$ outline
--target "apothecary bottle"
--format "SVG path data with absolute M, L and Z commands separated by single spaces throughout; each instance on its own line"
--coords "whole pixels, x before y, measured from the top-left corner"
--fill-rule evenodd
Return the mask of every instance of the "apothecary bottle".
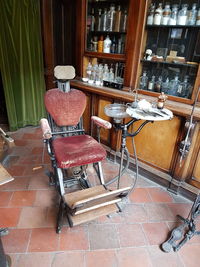
M 154 15 L 155 9 L 155 5 L 154 4 L 150 4 L 152 5 L 150 6 L 148 15 L 147 20 L 147 25 L 153 25 Z
M 127 10 L 125 9 L 122 15 L 120 26 L 120 31 L 122 32 L 126 32 L 127 25 L 127 21 L 128 15 Z
M 179 87 L 180 83 L 178 75 L 176 75 L 175 78 L 170 81 L 169 86 L 168 94 L 175 96 L 177 95 L 177 91 Z
M 192 6 L 192 9 L 188 11 L 188 19 L 187 24 L 190 25 L 195 25 L 197 17 L 197 5 L 195 2 Z
M 182 8 L 183 9 L 179 10 L 178 15 L 177 25 L 185 25 L 187 24 L 188 14 L 188 6 L 187 4 L 183 4 L 182 7 Z
M 153 75 L 151 79 L 148 83 L 148 90 L 150 91 L 154 91 L 155 83 L 155 76 Z
M 176 4 L 172 6 L 172 9 L 171 16 L 170 16 L 168 24 L 171 25 L 176 25 L 177 24 L 178 14 L 178 4 L 177 6 Z
M 139 88 L 145 90 L 147 89 L 148 80 L 147 73 L 148 72 L 144 71 L 142 76 L 140 77 L 140 81 Z
M 90 30 L 93 31 L 94 31 L 95 27 L 95 19 L 94 12 L 94 8 L 92 8 L 91 17 L 91 26 Z
M 96 31 L 101 31 L 102 19 L 102 11 L 100 8 L 98 11 L 98 16 L 96 18 L 96 23 L 95 27 Z
M 164 82 L 162 82 L 162 90 L 161 91 L 165 93 L 168 93 L 169 87 L 169 79 L 168 76 Z
M 115 9 L 115 5 L 114 4 L 110 6 L 110 10 L 108 12 L 107 24 L 107 28 L 106 31 L 113 31 L 115 23 L 115 17 L 116 13 Z
M 104 41 L 104 45 L 103 50 L 104 53 L 110 53 L 111 48 L 111 44 L 112 42 L 109 37 L 108 35 Z
M 171 12 L 170 5 L 168 4 L 166 4 L 162 14 L 161 24 L 164 25 L 168 25 L 169 20 L 170 18 Z
M 159 76 L 158 79 L 155 84 L 155 91 L 160 93 L 162 88 L 162 76 Z
M 155 13 L 153 23 L 155 25 L 160 25 L 161 23 L 162 15 L 163 11 L 162 7 L 162 3 L 159 3 L 159 4 L 156 10 L 155 9 Z
M 115 17 L 114 29 L 112 30 L 115 32 L 119 32 L 120 30 L 121 15 L 122 11 L 121 13 L 121 7 L 120 4 L 117 8 L 116 14 Z
M 107 25 L 108 13 L 106 8 L 105 7 L 104 12 L 101 19 L 101 31 L 106 31 L 107 29 Z
M 90 63 L 89 61 L 86 71 L 86 75 L 89 81 L 91 79 L 92 67 L 91 61 Z

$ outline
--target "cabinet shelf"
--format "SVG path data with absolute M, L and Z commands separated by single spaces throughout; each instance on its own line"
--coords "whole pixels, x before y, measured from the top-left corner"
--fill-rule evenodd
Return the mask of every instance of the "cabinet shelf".
M 187 67 L 198 68 L 198 64 L 194 64 L 182 63 L 166 62 L 167 61 L 153 61 L 142 59 L 141 58 L 141 62 L 145 63 L 158 64 L 172 65 L 174 66 Z
M 123 31 L 122 33 L 122 31 L 118 32 L 114 31 L 89 31 L 89 33 L 96 34 L 101 35 L 99 34 L 106 35 L 104 34 L 113 35 L 118 35 L 125 34 L 127 33 Z
M 84 56 L 90 57 L 94 57 L 104 59 L 112 60 L 116 61 L 120 61 L 124 62 L 126 58 L 125 59 L 125 54 L 104 53 L 95 52 L 85 51 Z
M 199 28 L 200 30 L 200 25 L 146 25 L 146 28 Z

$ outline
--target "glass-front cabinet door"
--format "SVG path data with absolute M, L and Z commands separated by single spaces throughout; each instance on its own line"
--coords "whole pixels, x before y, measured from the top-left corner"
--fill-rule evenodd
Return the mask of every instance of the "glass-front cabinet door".
M 149 6 L 146 19 L 145 31 L 140 68 L 140 73 L 138 81 L 138 88 L 142 90 L 145 93 L 151 93 L 151 94 L 163 92 L 170 96 L 171 99 L 181 101 L 186 102 L 188 101 L 183 99 L 189 99 L 194 98 L 194 93 L 198 86 L 200 86 L 200 77 L 198 77 L 200 56 L 200 1 L 160 1 L 154 0 L 149 2 Z
M 127 31 L 128 9 L 129 1 L 125 0 L 88 0 L 86 3 L 86 31 L 84 59 L 85 75 L 85 82 L 99 86 L 105 86 L 120 89 L 123 87 L 123 83 L 125 64 L 125 55 Z

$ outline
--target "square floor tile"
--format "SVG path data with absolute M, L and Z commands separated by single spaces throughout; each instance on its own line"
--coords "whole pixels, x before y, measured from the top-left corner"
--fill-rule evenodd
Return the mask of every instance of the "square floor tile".
M 115 250 L 98 250 L 96 251 L 90 251 L 86 252 L 85 258 L 86 264 L 87 267 L 116 267 L 118 266 L 118 262 L 117 257 Z
M 86 267 L 84 261 L 85 263 L 84 254 L 83 252 L 62 252 L 60 253 L 56 253 L 55 256 L 54 261 L 53 259 L 52 267 Z
M 58 246 L 59 236 L 56 232 L 54 228 L 38 228 L 36 229 L 32 229 L 32 231 L 29 245 L 28 250 L 30 252 L 43 252 L 56 251 L 58 250 Z
M 22 210 L 18 225 L 18 228 L 34 228 L 45 227 L 47 224 L 47 208 L 45 207 L 23 207 Z
M 0 208 L 0 227 L 16 227 L 18 223 L 20 217 L 21 209 L 22 208 L 11 208 L 7 207 L 9 208 Z
M 67 227 L 63 227 L 60 236 L 60 241 L 59 250 L 63 251 L 66 250 L 87 250 L 89 247 L 88 238 L 88 234 L 87 227 L 82 226 L 78 227 L 79 226 L 72 228 Z
M 6 253 L 19 253 L 26 252 L 30 236 L 31 229 L 10 229 L 8 235 L 2 237 L 3 245 L 4 245 L 4 249 Z
M 18 262 L 16 267 L 51 267 L 52 262 L 54 255 L 55 254 L 49 253 L 30 253 L 26 254 L 20 254 L 19 257 Z
M 145 188 L 136 188 L 134 191 L 133 190 L 129 196 L 130 201 L 134 203 L 139 203 L 152 202 L 152 201 L 149 194 L 147 189 Z
M 143 230 L 140 224 L 118 224 L 117 227 L 118 234 L 120 241 L 120 246 L 123 247 L 136 247 L 143 246 L 147 245 L 147 242 L 143 232 Z
M 159 245 L 164 242 L 165 242 L 169 235 L 169 229 L 166 223 L 164 222 L 160 222 L 158 223 L 144 223 L 142 224 L 144 231 L 145 234 L 148 240 L 148 243 L 151 245 Z
M 171 197 L 170 193 L 165 190 L 161 188 L 149 188 L 147 189 L 153 202 L 155 203 L 156 202 L 165 203 L 169 203 L 173 202 L 173 198 Z
M 9 206 L 14 207 L 15 207 L 32 206 L 35 200 L 36 195 L 36 191 L 18 191 L 14 192 L 10 201 Z
M 88 227 L 89 234 L 90 248 L 92 250 L 100 249 L 119 248 L 119 246 L 120 246 L 115 225 L 107 225 L 109 224 L 104 225 L 98 224 L 99 225 L 89 224 Z
M 10 200 L 13 193 L 12 192 L 8 192 L 0 191 L 0 207 L 4 207 L 8 206 L 8 204 Z

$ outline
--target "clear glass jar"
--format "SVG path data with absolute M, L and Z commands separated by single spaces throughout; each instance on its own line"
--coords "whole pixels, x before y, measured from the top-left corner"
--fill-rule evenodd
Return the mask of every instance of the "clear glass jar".
M 108 81 L 109 79 L 109 69 L 107 64 L 105 64 L 103 70 L 103 80 Z
M 162 15 L 163 11 L 162 7 L 162 3 L 159 3 L 159 5 L 157 9 L 156 8 L 153 22 L 154 25 L 160 25 L 161 23 Z
M 162 15 L 161 25 L 168 25 L 169 20 L 170 18 L 171 12 L 170 5 L 168 4 L 166 4 L 164 9 Z
M 162 90 L 161 91 L 165 93 L 168 93 L 169 87 L 169 78 L 167 78 L 165 82 L 162 83 Z
M 187 24 L 188 14 L 188 6 L 187 4 L 183 4 L 182 7 L 182 9 L 178 12 L 178 16 L 177 25 L 185 25 Z
M 122 15 L 120 25 L 120 31 L 122 32 L 126 32 L 127 25 L 127 21 L 128 15 L 127 10 L 125 9 Z
M 153 25 L 154 15 L 155 9 L 155 5 L 153 4 L 151 4 L 148 14 L 147 19 L 147 25 Z
M 168 94 L 175 96 L 177 96 L 177 92 L 179 88 L 180 83 L 178 75 L 176 75 L 175 78 L 170 81 L 169 85 L 169 89 Z
M 172 8 L 172 10 L 170 18 L 168 24 L 171 25 L 176 25 L 177 24 L 178 12 L 178 5 L 173 5 Z
M 148 72 L 144 71 L 142 76 L 140 77 L 140 81 L 139 88 L 145 90 L 147 89 L 148 80 L 147 73 Z
M 187 24 L 190 25 L 194 25 L 196 24 L 197 12 L 197 5 L 195 2 L 192 6 L 192 8 L 193 9 L 189 10 L 188 15 L 188 19 Z
M 150 91 L 154 91 L 155 83 L 155 76 L 153 75 L 151 79 L 148 83 L 148 90 Z
M 96 18 L 96 22 L 95 27 L 96 31 L 101 31 L 102 19 L 102 9 L 98 9 L 98 14 Z

